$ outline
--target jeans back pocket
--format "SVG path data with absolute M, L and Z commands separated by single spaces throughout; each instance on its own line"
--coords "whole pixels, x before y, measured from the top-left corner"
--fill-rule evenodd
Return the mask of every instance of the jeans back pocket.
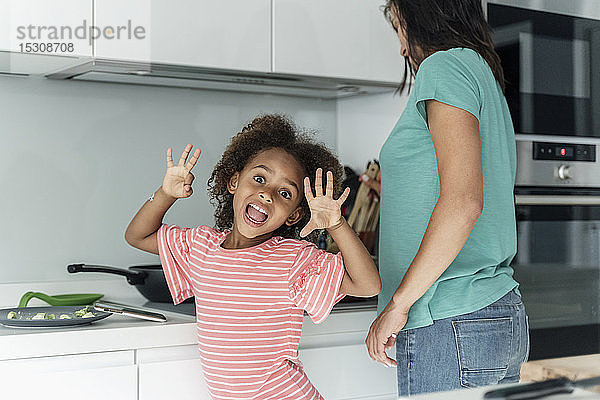
M 475 387 L 496 384 L 506 375 L 509 364 L 513 337 L 513 317 L 497 317 L 466 320 L 458 320 L 452 322 L 457 346 L 461 385 L 465 387 Z

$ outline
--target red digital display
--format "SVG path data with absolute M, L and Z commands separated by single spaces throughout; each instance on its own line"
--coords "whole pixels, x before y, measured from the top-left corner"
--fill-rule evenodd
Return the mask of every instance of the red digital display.
M 557 156 L 564 157 L 572 157 L 574 152 L 574 148 L 572 147 L 564 146 L 566 147 L 558 147 L 558 146 L 554 149 L 556 157 Z

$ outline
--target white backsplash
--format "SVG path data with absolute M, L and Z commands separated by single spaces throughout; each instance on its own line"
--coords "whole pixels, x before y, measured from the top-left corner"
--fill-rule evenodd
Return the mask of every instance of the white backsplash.
M 356 97 L 339 100 L 337 106 L 337 117 L 338 151 L 345 164 L 349 165 L 358 175 L 365 170 L 368 160 L 379 159 L 379 151 L 393 128 L 405 107 L 408 98 L 405 92 L 402 96 L 389 93 L 364 97 Z
M 193 172 L 196 177 L 193 198 L 179 201 L 167 214 L 164 222 L 182 225 L 213 224 L 213 209 L 208 200 L 205 183 L 230 138 L 256 114 L 278 112 L 289 115 L 298 125 L 319 130 L 319 140 L 336 149 L 336 102 L 293 97 L 98 83 L 55 81 L 45 79 L 0 76 L 1 155 L 0 160 L 0 204 L 2 228 L 0 232 L 0 283 L 50 281 L 72 279 L 66 271 L 66 264 L 80 262 L 121 266 L 156 262 L 158 257 L 130 248 L 122 238 L 127 224 L 144 201 L 160 186 L 164 172 L 166 148 L 172 146 L 176 158 L 188 142 L 201 147 L 203 153 Z

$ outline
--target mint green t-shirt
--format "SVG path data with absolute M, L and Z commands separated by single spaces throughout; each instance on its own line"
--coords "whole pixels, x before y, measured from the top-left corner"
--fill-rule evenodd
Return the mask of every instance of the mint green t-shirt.
M 510 263 L 516 252 L 516 229 L 513 193 L 516 165 L 516 154 L 514 132 L 506 100 L 486 61 L 474 50 L 463 48 L 454 48 L 446 51 L 438 51 L 426 58 L 419 66 L 406 108 L 381 149 L 380 162 L 382 180 L 380 214 L 379 269 L 383 285 L 378 307 L 379 313 L 387 305 L 402 279 L 418 250 L 440 192 L 440 186 L 434 147 L 427 123 L 425 100 L 432 99 L 466 110 L 478 119 L 481 140 L 484 202 L 483 211 L 464 246 L 452 263 L 430 288 L 411 308 L 405 330 L 430 325 L 436 320 L 472 312 L 491 304 L 517 286 Z

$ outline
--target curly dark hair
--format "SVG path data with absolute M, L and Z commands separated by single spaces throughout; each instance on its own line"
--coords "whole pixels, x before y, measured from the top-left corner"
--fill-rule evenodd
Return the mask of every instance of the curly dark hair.
M 232 138 L 221 159 L 215 166 L 208 183 L 211 204 L 215 205 L 215 228 L 222 230 L 231 229 L 233 225 L 233 195 L 228 191 L 227 184 L 232 176 L 237 172 L 241 172 L 250 160 L 263 151 L 275 148 L 286 152 L 295 158 L 304 170 L 304 176 L 310 177 L 312 190 L 314 194 L 314 178 L 316 170 L 320 167 L 324 172 L 332 171 L 334 180 L 334 198 L 340 197 L 343 168 L 336 156 L 324 145 L 313 140 L 310 136 L 313 132 L 298 129 L 287 117 L 277 114 L 266 114 L 255 118 Z M 309 222 L 311 212 L 303 192 L 300 205 L 303 210 L 303 215 L 299 222 L 291 226 L 283 225 L 273 232 L 274 235 L 289 238 L 300 239 L 299 232 Z M 320 232 L 314 231 L 304 239 L 317 243 Z

